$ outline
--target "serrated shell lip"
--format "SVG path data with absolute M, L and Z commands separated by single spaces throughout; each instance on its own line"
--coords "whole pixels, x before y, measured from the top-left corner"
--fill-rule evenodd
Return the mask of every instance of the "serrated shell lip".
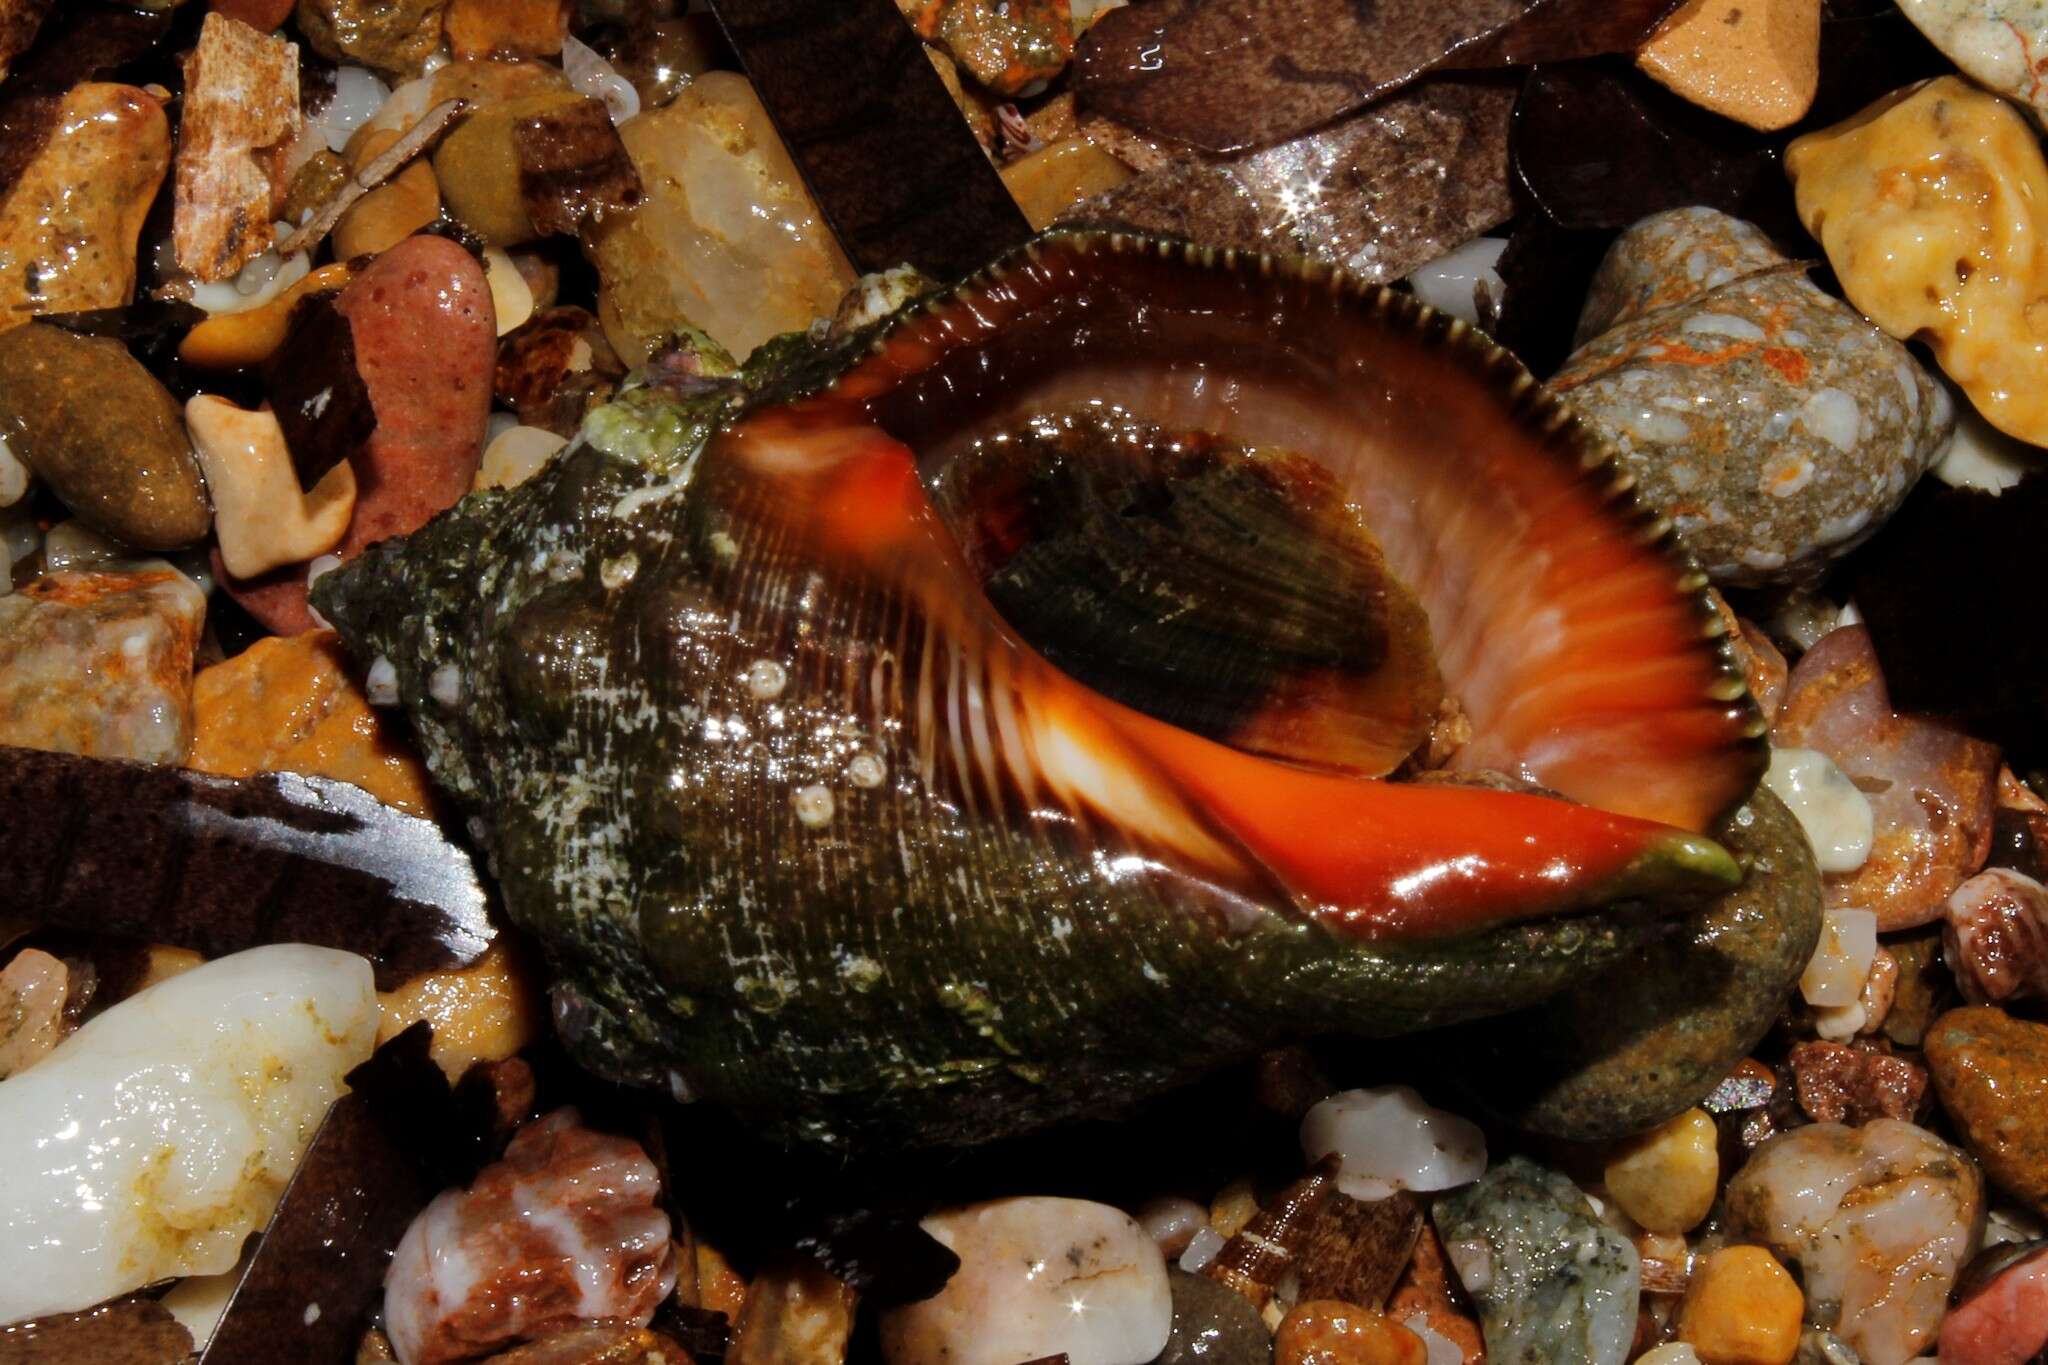
M 1022 263 L 1038 261 L 1054 247 L 1084 254 L 1144 254 L 1207 270 L 1256 272 L 1262 278 L 1290 279 L 1352 299 L 1387 324 L 1406 329 L 1500 393 L 1509 414 L 1539 438 L 1536 445 L 1590 483 L 1606 483 L 1605 500 L 1641 545 L 1667 562 L 1674 591 L 1693 602 L 1703 621 L 1719 618 L 1708 575 L 1684 545 L 1673 519 L 1643 501 L 1615 446 L 1487 333 L 1402 291 L 1361 279 L 1342 268 L 1307 257 L 1251 252 L 1116 228 L 1064 226 L 1048 229 L 957 282 L 920 297 L 880 324 L 851 360 L 852 365 L 883 350 L 903 327 L 997 285 Z M 1725 633 L 1711 640 L 1713 675 L 1702 696 L 1709 705 L 1725 706 L 1731 726 L 1742 738 L 1735 748 L 1748 753 L 1752 789 L 1769 763 L 1768 722 L 1751 692 L 1733 642 Z

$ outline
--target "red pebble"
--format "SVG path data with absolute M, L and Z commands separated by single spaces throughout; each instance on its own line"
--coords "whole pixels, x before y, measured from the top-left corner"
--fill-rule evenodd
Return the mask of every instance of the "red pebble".
M 2048 1254 L 2037 1253 L 1999 1273 L 1988 1285 L 1950 1312 L 1940 1328 L 1938 1357 L 1942 1365 L 2025 1365 L 2048 1346 Z
M 468 493 L 481 460 L 497 352 L 495 314 L 483 269 L 464 249 L 446 238 L 425 235 L 406 238 L 377 257 L 342 289 L 335 306 L 349 320 L 356 362 L 377 419 L 376 430 L 351 459 L 357 478 L 357 502 L 348 532 L 334 552 L 346 561 L 376 541 L 409 534 Z M 278 634 L 297 634 L 316 625 L 306 603 L 305 566 L 287 566 L 254 581 L 220 576 L 224 589 L 259 621 Z

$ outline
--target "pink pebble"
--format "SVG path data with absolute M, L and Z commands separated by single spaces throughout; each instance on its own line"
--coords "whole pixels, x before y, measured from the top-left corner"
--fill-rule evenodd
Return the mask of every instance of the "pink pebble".
M 356 363 L 378 421 L 374 433 L 351 458 L 357 476 L 357 502 L 349 530 L 334 552 L 346 561 L 374 542 L 411 533 L 468 493 L 481 460 L 496 357 L 495 315 L 484 271 L 466 251 L 447 238 L 414 235 L 389 248 L 349 282 L 335 302 L 350 324 Z M 227 575 L 216 551 L 213 567 L 227 593 L 267 629 L 282 635 L 299 634 L 316 626 L 307 602 L 306 565 L 289 565 L 256 579 L 238 580 Z
M 2024 1365 L 2048 1346 L 2048 1254 L 2036 1253 L 1998 1274 L 1987 1286 L 1949 1313 L 1940 1330 L 1938 1358 L 1943 1365 Z

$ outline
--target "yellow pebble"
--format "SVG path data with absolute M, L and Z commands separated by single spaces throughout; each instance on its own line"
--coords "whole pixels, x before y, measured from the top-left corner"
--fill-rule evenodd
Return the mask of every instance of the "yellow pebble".
M 1673 1234 L 1686 1232 L 1704 1219 L 1713 1204 L 1719 1177 L 1718 1137 L 1713 1119 L 1696 1107 L 1620 1147 L 1608 1160 L 1604 1176 L 1609 1194 L 1629 1217 L 1650 1232 Z
M 1797 1351 L 1804 1305 L 1803 1296 L 1790 1275 L 1768 1251 L 1756 1246 L 1730 1246 L 1711 1253 L 1696 1268 L 1680 1315 L 1679 1340 L 1692 1346 L 1704 1365 L 1788 1365 Z
M 1817 90 L 1821 0 L 1689 0 L 1664 22 L 1636 57 L 1639 68 L 1683 98 L 1723 116 L 1762 130 L 1783 128 L 1799 120 L 1811 106 Z
M 332 263 L 313 271 L 260 306 L 239 312 L 214 315 L 196 324 L 179 345 L 179 358 L 190 364 L 213 369 L 252 367 L 269 358 L 284 341 L 293 309 L 301 297 L 340 290 L 352 273 L 345 263 Z

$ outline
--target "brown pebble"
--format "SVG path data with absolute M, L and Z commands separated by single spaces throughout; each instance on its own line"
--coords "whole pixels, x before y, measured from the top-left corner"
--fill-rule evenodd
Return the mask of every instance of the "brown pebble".
M 495 57 L 551 57 L 561 53 L 572 7 L 570 0 L 451 0 L 444 20 L 449 47 L 456 60 Z
M 1925 1097 L 1929 1079 L 1924 1069 L 1900 1057 L 1826 1041 L 1795 1044 L 1789 1056 L 1800 1109 L 1815 1122 L 1844 1122 L 1854 1126 L 1882 1117 L 1912 1121 Z
M 204 483 L 185 431 L 180 406 L 159 381 L 116 339 L 77 335 L 45 322 L 0 332 L 0 430 L 13 452 L 87 525 L 126 544 L 146 549 L 173 549 L 204 537 L 212 520 Z
M 1925 1037 L 1925 1060 L 1942 1107 L 1990 1178 L 2039 1215 L 2048 1216 L 2048 1025 L 2014 1019 L 2001 1009 L 1986 1006 L 1953 1010 L 1934 1020 Z

